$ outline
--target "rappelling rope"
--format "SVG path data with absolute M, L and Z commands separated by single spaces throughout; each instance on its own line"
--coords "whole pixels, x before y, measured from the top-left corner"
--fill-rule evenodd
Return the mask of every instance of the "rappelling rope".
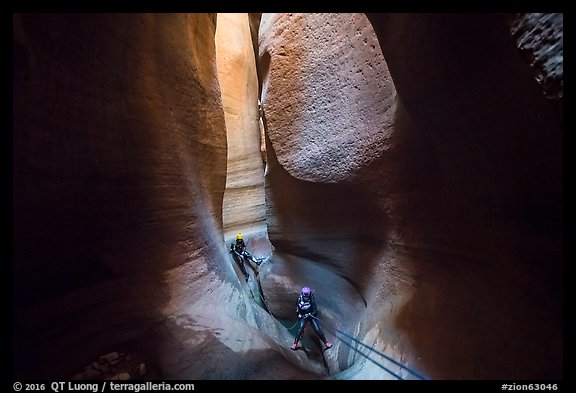
M 387 355 L 365 344 L 361 341 L 345 333 L 338 329 L 333 329 L 328 326 L 327 325 L 326 330 L 330 331 L 336 336 L 335 332 L 339 333 L 343 336 L 350 339 L 352 343 L 353 342 L 360 345 L 377 354 L 398 366 L 402 369 L 406 371 L 420 379 L 427 380 L 428 378 L 418 373 Z M 340 337 L 339 339 L 346 345 L 375 364 L 396 377 L 401 380 L 405 380 L 401 376 L 390 370 L 380 363 L 374 360 L 354 347 L 354 345 Z M 316 316 L 311 316 L 316 319 L 319 320 Z
M 383 357 L 401 368 L 401 369 L 406 371 L 420 379 L 427 380 L 427 378 L 385 354 L 365 344 L 361 341 L 337 329 L 331 329 L 330 327 L 326 327 L 326 329 L 332 332 L 336 336 L 335 332 L 339 333 L 343 336 L 348 338 L 354 342 Z M 341 338 L 339 338 L 344 344 L 376 365 L 400 380 L 405 380 L 400 376 L 380 363 L 371 358 L 359 350 L 352 344 Z M 259 296 L 269 313 L 274 316 L 271 311 L 267 306 L 267 303 L 259 289 L 258 291 Z M 265 261 L 269 259 L 269 256 L 264 258 L 253 258 L 258 260 L 257 266 L 259 266 Z M 290 328 L 286 328 L 290 331 L 299 324 L 299 319 Z M 313 318 L 319 321 L 320 319 L 308 313 Z M 259 285 L 259 278 L 257 278 L 258 283 Z

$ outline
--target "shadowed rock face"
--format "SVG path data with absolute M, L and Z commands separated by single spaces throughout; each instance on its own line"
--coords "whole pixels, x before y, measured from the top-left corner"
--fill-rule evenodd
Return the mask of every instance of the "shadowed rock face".
M 267 199 L 269 232 L 279 266 L 272 268 L 266 282 L 270 307 L 283 315 L 290 314 L 290 302 L 301 285 L 312 283 L 321 298 L 326 325 L 342 330 L 433 378 L 559 378 L 562 374 L 562 130 L 556 110 L 546 100 L 515 46 L 505 19 L 496 15 L 369 14 L 370 23 L 363 15 L 263 14 L 260 27 L 260 58 L 268 141 Z M 332 359 L 336 378 L 394 378 L 391 374 L 363 359 L 352 360 L 343 336 L 339 332 L 338 359 Z
M 126 378 L 126 372 L 145 369 L 140 379 L 243 379 L 322 378 L 322 367 L 306 365 L 288 349 L 289 332 L 255 303 L 249 289 L 240 285 L 225 242 L 222 214 L 227 168 L 227 132 L 215 57 L 216 15 L 151 14 L 81 15 L 14 15 L 14 142 L 13 146 L 14 204 L 14 249 L 13 268 L 14 302 L 14 378 L 98 379 L 115 372 L 96 361 L 103 355 L 122 354 L 122 363 L 113 378 Z M 259 133 L 255 140 L 261 179 L 262 175 Z M 258 113 L 255 85 L 251 106 Z
M 226 135 L 214 59 L 215 16 L 167 15 L 26 15 L 14 15 L 14 214 L 15 376 L 66 377 L 90 359 L 121 342 L 152 333 L 151 327 L 164 318 L 162 310 L 176 298 L 163 274 L 175 267 L 188 266 L 188 281 L 226 276 L 228 267 L 214 258 L 221 246 L 222 206 L 226 168 Z
M 533 75 L 542 86 L 546 98 L 557 100 L 563 97 L 563 13 L 522 13 L 509 16 L 512 33 L 523 56 L 531 66 Z
M 559 378 L 562 374 L 562 130 L 557 107 L 547 100 L 515 47 L 505 20 L 495 15 L 345 14 L 251 14 L 245 23 L 259 31 L 259 71 L 266 130 L 266 229 L 262 224 L 262 206 L 223 222 L 227 176 L 240 169 L 248 183 L 229 206 L 242 211 L 241 199 L 262 191 L 262 163 L 256 118 L 257 98 L 253 71 L 236 69 L 253 63 L 248 49 L 228 52 L 229 72 L 216 65 L 216 14 L 117 14 L 53 15 L 15 14 L 13 28 L 13 378 L 68 379 L 106 353 L 146 364 L 142 379 L 396 379 L 392 374 L 350 349 L 350 336 L 432 378 L 482 379 Z M 240 282 L 224 236 L 244 227 L 255 227 L 253 247 L 259 257 L 273 249 L 263 236 L 267 232 L 276 252 L 258 271 L 268 313 L 260 304 L 256 284 Z M 322 327 L 335 347 L 325 353 L 309 327 L 302 342 L 307 350 L 291 352 L 296 295 L 304 284 L 313 288 L 319 304 Z M 250 141 L 234 159 L 227 146 L 233 139 Z M 415 378 L 380 358 L 374 359 L 403 378 Z M 251 130 L 247 139 L 235 133 L 237 127 Z M 250 35 L 243 24 L 245 45 L 250 46 Z
M 562 124 L 554 103 L 546 100 L 541 89 L 520 57 L 504 18 L 498 15 L 381 15 L 371 17 L 401 100 L 407 111 L 400 114 L 413 120 L 420 136 L 434 154 L 423 165 L 436 168 L 432 176 L 434 188 L 419 195 L 411 192 L 398 208 L 408 238 L 403 240 L 422 260 L 416 271 L 423 284 L 399 320 L 410 332 L 415 348 L 433 359 L 428 368 L 439 377 L 494 378 L 559 378 L 562 374 Z M 420 322 L 428 318 L 431 324 Z

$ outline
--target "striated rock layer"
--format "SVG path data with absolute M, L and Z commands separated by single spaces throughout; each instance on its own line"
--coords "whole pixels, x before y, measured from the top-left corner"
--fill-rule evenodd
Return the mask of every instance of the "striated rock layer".
M 118 371 L 114 378 L 197 379 L 306 378 L 309 372 L 298 367 L 298 360 L 286 361 L 294 354 L 274 342 L 289 342 L 290 336 L 264 311 L 250 300 L 250 292 L 240 286 L 224 242 L 222 212 L 227 166 L 226 128 L 215 58 L 216 14 L 112 14 L 54 15 L 14 14 L 13 171 L 13 310 L 13 378 L 22 379 L 105 378 L 110 371 L 96 361 L 108 354 L 121 353 L 139 371 L 137 376 Z
M 14 15 L 14 207 L 15 376 L 64 378 L 86 361 L 132 338 L 150 344 L 148 350 L 162 352 L 151 328 L 166 317 L 163 311 L 169 301 L 175 301 L 167 271 L 188 266 L 187 283 L 210 277 L 225 278 L 230 272 L 214 257 L 221 253 L 221 216 L 226 166 L 226 145 L 224 121 L 214 59 L 215 16 L 160 15 L 21 15 Z
M 218 14 L 218 25 L 216 35 L 217 63 L 226 123 L 228 148 L 226 188 L 223 204 L 223 222 L 226 241 L 232 240 L 238 231 L 250 236 L 246 241 L 251 240 L 254 236 L 266 238 L 264 179 L 264 167 L 260 149 L 261 134 L 258 101 L 258 85 L 254 52 L 248 14 L 225 14 Z
M 562 377 L 562 141 L 561 102 L 547 100 L 514 43 L 505 16 L 464 14 L 251 14 L 241 23 L 211 14 L 13 14 L 13 379 L 386 379 L 427 377 L 441 379 L 553 379 Z M 294 302 L 301 286 L 312 286 L 319 303 L 321 325 L 335 347 L 325 352 L 309 327 L 302 342 L 306 350 L 293 352 L 288 348 L 294 336 Z M 259 235 L 252 245 L 263 252 L 273 249 L 264 236 L 268 232 L 276 252 L 245 285 L 229 255 L 227 237 L 242 227 Z M 265 206 L 262 202 L 262 167 L 257 96 L 249 48 L 259 25 L 258 58 L 266 155 Z M 227 51 L 217 64 L 216 26 L 223 28 Z M 242 185 L 235 198 L 228 198 L 228 181 Z M 403 363 L 419 374 L 412 374 L 369 348 Z
M 512 34 L 522 55 L 530 65 L 534 76 L 542 86 L 543 92 L 548 99 L 557 100 L 563 98 L 563 13 L 521 13 L 509 16 Z
M 429 377 L 443 379 L 477 379 L 560 378 L 562 374 L 562 122 L 546 100 L 514 44 L 506 19 L 498 15 L 356 14 L 263 14 L 260 25 L 260 60 L 263 104 L 268 138 L 267 217 L 269 236 L 275 248 L 274 264 L 268 266 L 264 288 L 272 311 L 285 318 L 291 318 L 292 302 L 301 286 L 310 285 L 318 292 L 322 318 L 330 339 L 336 337 L 337 344 L 327 357 L 334 378 L 361 379 L 418 378 L 383 358 L 375 359 L 391 373 L 350 349 L 354 338 Z

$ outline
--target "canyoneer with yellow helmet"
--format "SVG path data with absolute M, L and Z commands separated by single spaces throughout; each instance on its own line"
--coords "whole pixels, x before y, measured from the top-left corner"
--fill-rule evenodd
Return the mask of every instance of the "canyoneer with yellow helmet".
M 231 251 L 233 258 L 240 267 L 241 270 L 245 277 L 247 282 L 249 278 L 249 275 L 246 269 L 244 262 L 245 260 L 250 261 L 259 266 L 261 262 L 258 260 L 247 251 L 245 242 L 244 241 L 242 233 L 238 233 L 236 236 L 236 240 L 231 243 L 230 253 Z

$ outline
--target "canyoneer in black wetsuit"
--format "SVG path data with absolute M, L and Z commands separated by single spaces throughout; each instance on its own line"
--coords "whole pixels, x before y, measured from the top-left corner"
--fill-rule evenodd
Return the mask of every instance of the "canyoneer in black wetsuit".
M 296 313 L 298 317 L 299 329 L 294 342 L 291 346 L 292 351 L 298 349 L 298 343 L 302 337 L 307 322 L 310 322 L 315 332 L 325 345 L 325 349 L 331 348 L 334 345 L 328 342 L 321 328 L 318 320 L 316 316 L 317 314 L 317 305 L 313 295 L 309 287 L 303 287 L 297 301 Z
M 247 251 L 245 242 L 244 242 L 242 233 L 238 233 L 236 237 L 236 241 L 232 242 L 230 251 L 232 254 L 233 258 L 238 264 L 240 266 L 241 270 L 245 277 L 247 282 L 249 278 L 249 275 L 247 271 L 244 262 L 245 259 L 254 262 L 258 267 L 261 263 Z

